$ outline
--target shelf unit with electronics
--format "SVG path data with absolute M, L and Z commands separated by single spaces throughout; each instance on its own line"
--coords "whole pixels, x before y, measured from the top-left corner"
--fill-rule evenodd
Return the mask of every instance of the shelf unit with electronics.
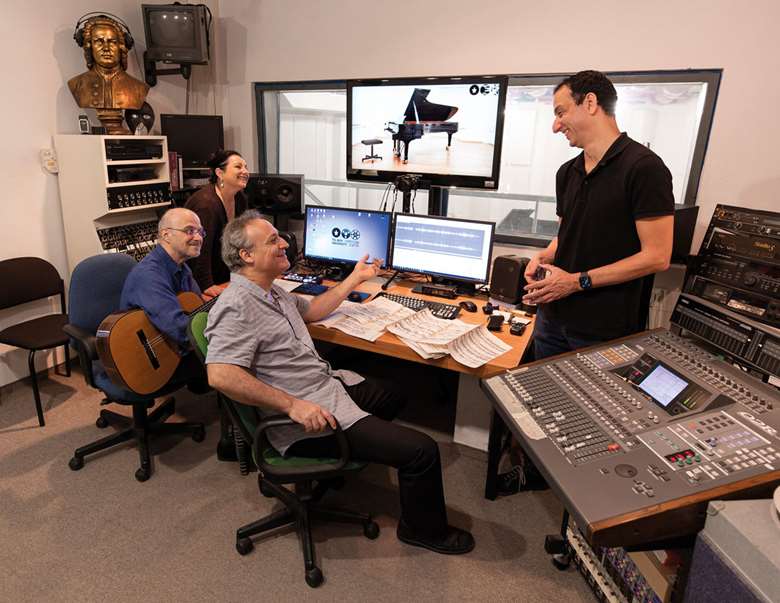
M 158 217 L 172 205 L 167 144 L 166 136 L 56 135 L 55 143 L 59 164 L 59 186 L 69 270 L 72 271 L 79 262 L 87 257 L 104 252 L 125 252 L 139 260 L 155 246 Z

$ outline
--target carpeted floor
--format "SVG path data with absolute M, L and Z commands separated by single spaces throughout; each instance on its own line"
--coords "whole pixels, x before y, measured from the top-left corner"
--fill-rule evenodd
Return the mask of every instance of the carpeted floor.
M 296 534 L 288 528 L 256 542 L 255 551 L 242 558 L 235 550 L 235 529 L 271 511 L 278 503 L 259 494 L 255 474 L 241 477 L 236 464 L 217 462 L 218 421 L 214 394 L 198 397 L 188 393 L 177 396 L 177 417 L 207 422 L 207 439 L 199 444 L 185 437 L 171 437 L 152 443 L 154 475 L 144 484 L 133 479 L 139 456 L 132 444 L 87 459 L 84 469 L 74 473 L 66 466 L 74 449 L 107 433 L 95 427 L 99 398 L 76 370 L 71 378 L 50 374 L 41 387 L 47 426 L 38 428 L 30 386 L 25 380 L 2 389 L 0 402 L 0 599 L 7 601 L 274 601 L 311 599 L 351 601 L 595 601 L 576 569 L 561 572 L 553 568 L 542 547 L 545 534 L 557 531 L 562 508 L 550 491 L 525 493 L 491 502 L 483 499 L 485 454 L 455 445 L 447 435 L 428 429 L 441 444 L 450 521 L 473 532 L 478 546 L 466 556 L 441 556 L 400 543 L 395 535 L 398 501 L 394 472 L 376 465 L 353 477 L 342 491 L 329 493 L 326 499 L 335 504 L 354 505 L 373 514 L 382 528 L 378 540 L 367 540 L 358 526 L 315 525 L 316 554 L 326 582 L 315 591 L 304 583 L 302 558 Z

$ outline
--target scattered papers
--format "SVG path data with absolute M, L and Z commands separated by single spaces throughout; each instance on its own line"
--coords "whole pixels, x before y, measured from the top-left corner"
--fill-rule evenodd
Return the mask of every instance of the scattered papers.
M 330 315 L 316 324 L 331 328 L 335 328 L 349 335 L 373 342 L 383 334 L 388 324 L 396 322 L 414 314 L 413 310 L 407 308 L 385 297 L 381 297 L 364 304 L 357 304 L 345 301 Z
M 509 351 L 512 347 L 493 335 L 483 326 L 468 323 L 458 320 L 448 320 L 437 318 L 426 308 L 399 322 L 388 325 L 387 329 L 398 336 L 404 343 L 425 359 L 439 358 L 449 354 L 458 362 L 472 368 L 476 368 Z
M 511 347 L 488 331 L 484 325 L 471 324 L 460 320 L 448 320 L 435 317 L 427 308 L 416 312 L 385 297 L 380 297 L 363 304 L 343 302 L 331 315 L 315 324 L 337 329 L 349 335 L 373 342 L 386 331 L 393 333 L 405 344 L 424 359 L 436 359 L 451 354 L 456 361 L 471 368 L 477 368 L 509 351 Z

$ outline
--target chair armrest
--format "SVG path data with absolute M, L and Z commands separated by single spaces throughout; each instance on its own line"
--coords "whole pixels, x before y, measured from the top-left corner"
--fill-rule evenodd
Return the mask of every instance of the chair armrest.
M 92 369 L 92 362 L 98 358 L 95 335 L 86 330 L 71 324 L 67 324 L 63 326 L 63 331 L 71 337 L 71 344 L 76 350 L 79 358 L 79 362 L 85 377 L 86 383 L 92 387 L 97 387 L 94 381 L 94 377 Z
M 263 456 L 263 451 L 266 446 L 270 446 L 265 432 L 270 428 L 297 424 L 286 415 L 275 415 L 262 420 L 257 426 L 254 439 L 255 457 L 261 471 L 267 475 L 282 477 L 292 477 L 306 479 L 323 479 L 340 473 L 349 461 L 349 446 L 345 436 L 338 422 L 334 433 L 339 447 L 340 457 L 335 463 L 317 463 L 307 467 L 279 467 L 267 464 Z

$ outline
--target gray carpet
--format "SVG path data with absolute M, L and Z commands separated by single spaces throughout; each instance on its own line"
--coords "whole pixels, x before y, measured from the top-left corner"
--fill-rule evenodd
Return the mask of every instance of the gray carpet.
M 89 458 L 81 471 L 73 472 L 66 466 L 74 449 L 108 433 L 95 427 L 100 395 L 86 386 L 79 372 L 68 378 L 52 374 L 40 382 L 47 426 L 38 428 L 30 386 L 25 380 L 0 391 L 0 599 L 10 601 L 290 601 L 299 599 L 390 601 L 423 600 L 442 601 L 595 601 L 576 569 L 558 572 L 542 549 L 544 534 L 557 531 L 562 508 L 550 491 L 521 494 L 491 502 L 483 499 L 485 454 L 453 444 L 448 435 L 432 432 L 441 445 L 450 522 L 471 530 L 478 544 L 473 552 L 464 556 L 442 556 L 400 543 L 395 536 L 398 501 L 394 472 L 376 465 L 351 478 L 343 490 L 327 494 L 326 500 L 372 512 L 382 529 L 378 540 L 367 540 L 358 526 L 318 525 L 314 532 L 317 555 L 326 583 L 312 591 L 303 581 L 303 563 L 296 534 L 287 528 L 256 542 L 255 551 L 242 558 L 234 549 L 235 529 L 269 512 L 279 503 L 259 496 L 255 473 L 241 477 L 236 464 L 218 462 L 215 453 L 219 429 L 214 394 L 199 397 L 188 393 L 177 396 L 177 417 L 207 422 L 207 439 L 199 445 L 188 438 L 171 436 L 152 444 L 154 474 L 146 484 L 133 479 L 139 456 L 132 444 Z

